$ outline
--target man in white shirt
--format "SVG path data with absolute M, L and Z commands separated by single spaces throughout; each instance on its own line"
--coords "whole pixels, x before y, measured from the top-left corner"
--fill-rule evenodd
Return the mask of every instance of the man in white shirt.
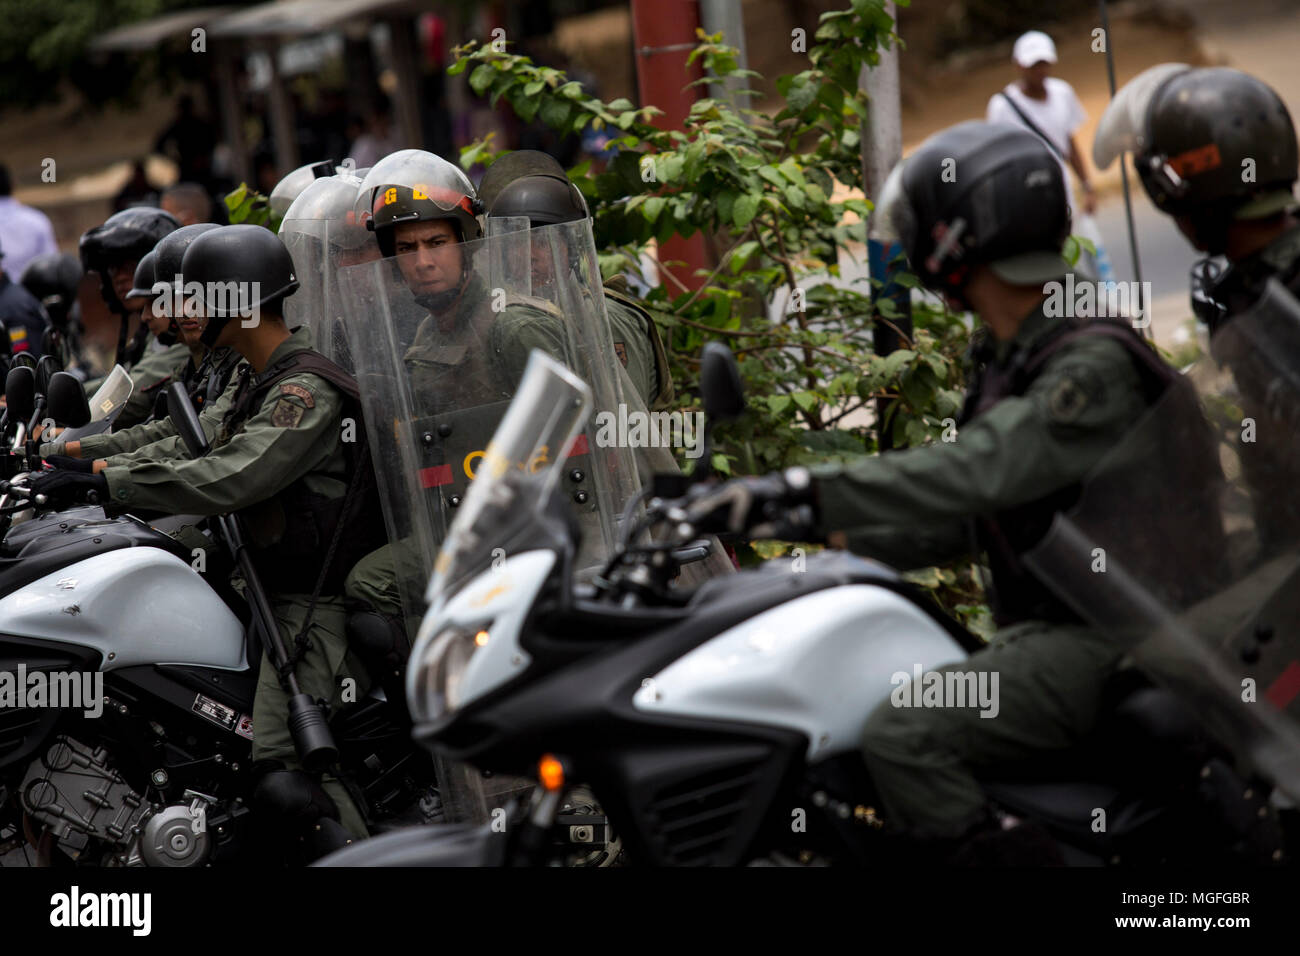
M 23 271 L 30 261 L 41 255 L 59 252 L 48 216 L 37 210 L 22 204 L 12 197 L 12 182 L 7 167 L 0 165 L 0 246 L 4 251 L 4 258 L 0 262 L 0 266 L 14 283 L 19 282 Z
M 989 101 L 986 118 L 989 123 L 1011 123 L 1030 130 L 1046 140 L 1061 164 L 1063 176 L 1069 182 L 1067 167 L 1073 168 L 1083 191 L 1083 211 L 1091 215 L 1096 209 L 1095 195 L 1074 136 L 1087 117 L 1072 87 L 1066 81 L 1049 76 L 1051 65 L 1057 62 L 1056 48 L 1050 37 L 1039 31 L 1030 31 L 1018 38 L 1013 49 L 1013 58 L 1020 70 L 1021 78 L 993 96 Z M 1066 189 L 1073 217 L 1077 208 L 1072 190 Z

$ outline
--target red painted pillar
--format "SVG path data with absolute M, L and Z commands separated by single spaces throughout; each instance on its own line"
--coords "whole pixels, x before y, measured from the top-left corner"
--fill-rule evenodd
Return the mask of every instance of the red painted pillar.
M 631 13 L 640 105 L 653 105 L 664 112 L 652 121 L 662 129 L 682 129 L 700 88 L 685 89 L 687 84 L 704 76 L 699 60 L 687 71 L 686 60 L 697 41 L 695 30 L 700 26 L 699 0 L 631 0 Z M 703 233 L 697 233 L 689 238 L 675 236 L 659 246 L 660 261 L 678 260 L 687 264 L 671 269 L 674 278 L 693 291 L 703 285 L 703 278 L 693 275 L 697 269 L 711 269 L 712 265 Z M 681 291 L 677 284 L 665 278 L 664 282 L 671 295 Z

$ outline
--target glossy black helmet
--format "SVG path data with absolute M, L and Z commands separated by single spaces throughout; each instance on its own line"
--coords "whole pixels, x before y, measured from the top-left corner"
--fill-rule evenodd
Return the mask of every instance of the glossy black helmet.
M 188 291 L 197 282 L 207 322 L 200 341 L 211 347 L 230 319 L 248 316 L 262 309 L 281 314 L 283 300 L 299 288 L 293 261 L 282 241 L 273 233 L 263 227 L 250 225 L 229 225 L 206 231 L 190 244 L 184 254 L 181 271 Z
M 1070 226 L 1064 179 L 1055 156 L 1039 137 L 1015 125 L 968 121 L 935 134 L 893 169 L 884 186 L 877 207 L 877 223 L 883 235 L 901 243 L 912 270 L 926 286 L 959 297 L 973 266 L 988 265 L 1003 281 L 1030 286 L 1062 277 L 1070 268 L 1060 253 Z
M 515 180 L 504 186 L 497 195 L 494 203 L 488 210 L 488 216 L 506 218 L 512 217 L 526 218 L 533 227 L 571 222 L 589 218 L 590 214 L 584 198 L 579 190 L 567 177 L 548 175 L 529 175 Z
M 40 302 L 56 326 L 61 326 L 76 300 L 83 270 L 77 257 L 67 253 L 49 253 L 37 257 L 31 261 L 23 271 L 20 282 Z
M 1135 77 L 1117 93 L 1099 122 L 1093 153 L 1098 168 L 1104 168 L 1123 152 L 1130 151 L 1142 185 L 1154 204 L 1168 215 L 1190 217 L 1198 242 L 1214 253 L 1222 252 L 1228 226 L 1234 221 L 1275 216 L 1296 202 L 1292 193 L 1300 160 L 1295 127 L 1283 101 L 1268 85 L 1244 72 L 1228 68 L 1193 68 L 1185 64 L 1169 63 L 1152 67 Z

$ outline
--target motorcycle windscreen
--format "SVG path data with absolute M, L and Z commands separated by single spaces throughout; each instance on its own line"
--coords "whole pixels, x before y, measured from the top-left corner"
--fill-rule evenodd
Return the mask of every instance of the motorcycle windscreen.
M 1187 700 L 1208 730 L 1294 798 L 1300 798 L 1300 502 L 1296 494 L 1300 479 L 1300 304 L 1273 281 L 1253 311 L 1230 319 L 1211 341 L 1211 353 L 1185 374 L 1086 480 L 1078 506 L 1067 516 L 1059 515 L 1043 540 L 1024 557 L 1029 567 L 1082 617 L 1126 641 L 1134 663 Z
M 617 362 L 604 312 L 594 247 L 586 222 L 514 231 L 461 245 L 431 234 L 430 222 L 399 225 L 395 256 L 338 270 L 346 333 L 365 412 L 406 614 L 418 620 L 434 558 L 484 457 L 488 442 L 513 398 L 532 349 L 539 348 L 590 384 L 595 409 L 616 412 L 623 398 L 612 365 Z M 567 457 L 562 485 L 583 533 L 578 570 L 594 570 L 610 552 L 623 506 L 639 491 L 632 450 L 596 443 L 594 430 L 587 427 Z
M 133 392 L 133 380 L 125 368 L 120 364 L 115 366 L 88 402 L 91 413 L 90 421 L 86 425 L 61 431 L 58 436 L 60 443 L 77 440 L 108 431 Z

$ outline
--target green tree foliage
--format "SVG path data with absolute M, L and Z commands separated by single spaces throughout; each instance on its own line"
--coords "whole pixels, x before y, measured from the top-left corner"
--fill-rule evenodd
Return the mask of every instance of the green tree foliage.
M 891 302 L 874 300 L 870 280 L 845 281 L 840 259 L 865 256 L 865 218 L 872 205 L 862 198 L 836 198 L 836 185 L 862 190 L 861 129 L 868 105 L 857 84 L 859 69 L 878 63 L 880 49 L 897 40 L 882 0 L 854 0 L 850 9 L 825 13 L 808 48 L 808 69 L 775 81 L 785 105 L 774 115 L 707 96 L 695 102 L 682 130 L 659 130 L 650 121 L 662 111 L 620 99 L 608 103 L 590 95 L 561 71 L 536 65 L 527 57 L 471 43 L 457 49 L 452 74 L 468 73 L 469 86 L 494 106 L 503 99 L 525 123 L 537 119 L 559 132 L 608 129 L 618 155 L 598 174 L 586 162 L 569 172 L 591 207 L 604 276 L 635 269 L 646 242 L 705 232 L 726 250 L 700 291 L 664 286 L 650 292 L 647 303 L 668 317 L 662 324 L 683 409 L 699 410 L 698 356 L 704 341 L 723 340 L 735 351 L 748 392 L 750 409 L 740 421 L 720 430 L 714 463 L 723 473 L 757 473 L 793 464 L 847 458 L 878 450 L 871 410 L 883 398 L 885 422 L 896 446 L 916 446 L 938 439 L 961 409 L 966 319 L 918 297 L 913 306 L 914 331 L 898 352 L 878 356 L 872 349 L 872 327 L 896 315 Z M 711 78 L 758 76 L 737 66 L 736 51 L 703 32 L 689 61 L 700 61 Z M 935 574 L 927 583 L 944 592 L 947 605 L 967 608 L 970 620 L 983 613 L 969 567 Z M 492 143 L 482 140 L 462 150 L 462 166 L 492 163 Z M 782 309 L 776 320 L 768 317 L 773 303 Z
M 157 56 L 92 55 L 88 43 L 111 30 L 173 10 L 197 4 L 183 0 L 0 0 L 0 54 L 6 67 L 0 74 L 0 103 L 31 108 L 51 105 L 65 80 L 74 84 L 93 105 L 133 95 L 141 78 L 158 76 Z

